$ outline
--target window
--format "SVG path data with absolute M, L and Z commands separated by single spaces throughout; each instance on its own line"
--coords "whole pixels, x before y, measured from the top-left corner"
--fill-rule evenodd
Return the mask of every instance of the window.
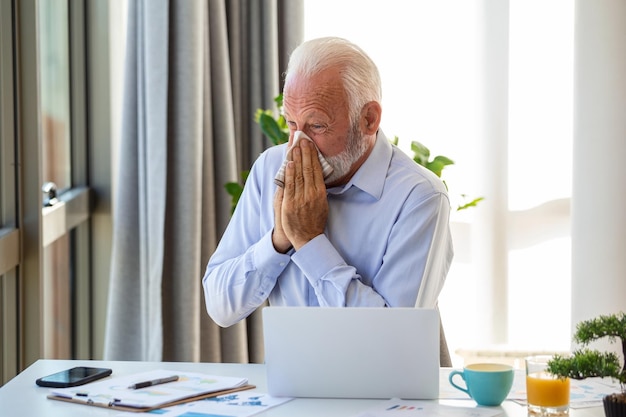
M 39 358 L 99 358 L 102 354 L 110 249 L 110 208 L 107 191 L 110 186 L 110 122 L 108 66 L 108 3 L 104 2 L 89 4 L 64 0 L 18 1 L 0 1 L 0 353 L 0 385 Z M 56 203 L 45 205 L 43 185 L 53 181 L 57 186 Z M 91 199 L 93 184 L 101 191 L 98 199 Z
M 429 147 L 433 155 L 443 154 L 452 158 L 456 163 L 444 171 L 454 209 L 461 193 L 479 197 L 483 179 L 498 173 L 492 170 L 504 160 L 506 194 L 503 238 L 497 245 L 505 248 L 505 260 L 491 258 L 492 263 L 502 262 L 506 276 L 494 277 L 505 284 L 490 294 L 482 291 L 480 264 L 476 262 L 477 216 L 491 197 L 476 208 L 452 213 L 452 222 L 456 256 L 439 302 L 443 321 L 455 365 L 463 360 L 453 352 L 503 342 L 505 349 L 564 350 L 569 349 L 570 307 L 570 262 L 569 199 L 571 195 L 573 42 L 574 4 L 566 0 L 537 1 L 509 0 L 508 45 L 508 138 L 497 163 L 481 165 L 477 163 L 487 150 L 479 134 L 479 104 L 483 98 L 480 81 L 481 3 L 462 0 L 429 1 L 323 0 L 305 0 L 305 39 L 323 36 L 341 36 L 353 41 L 365 49 L 379 66 L 383 83 L 383 114 L 381 127 L 388 137 L 399 136 L 399 146 L 410 154 L 410 141 L 417 140 Z M 486 303 L 503 313 L 506 328 L 489 341 L 481 337 L 480 327 L 490 325 L 481 321 L 479 313 Z M 531 290 L 533 285 L 540 285 L 560 294 L 558 304 Z
M 71 133 L 70 114 L 70 101 L 69 10 L 67 0 L 44 0 L 39 3 L 38 17 L 39 27 L 39 45 L 41 117 L 42 175 L 45 182 L 54 182 L 60 191 L 71 187 L 71 171 L 70 148 Z
M 70 105 L 69 7 L 67 1 L 46 0 L 39 2 L 38 15 L 38 23 L 40 91 L 41 138 L 42 185 L 54 184 L 53 189 L 60 193 L 71 188 L 71 171 L 70 144 L 72 139 Z M 44 240 L 42 290 L 43 323 L 44 358 L 72 359 L 72 318 L 71 309 L 72 279 L 70 264 L 70 248 L 68 236 L 62 231 L 54 239 Z M 42 192 L 42 205 L 51 204 L 49 196 Z M 50 216 L 44 216 L 44 221 Z

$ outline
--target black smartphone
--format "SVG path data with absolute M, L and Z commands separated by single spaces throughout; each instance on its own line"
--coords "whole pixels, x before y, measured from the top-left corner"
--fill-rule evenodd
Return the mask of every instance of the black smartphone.
M 43 387 L 62 388 L 78 386 L 103 378 L 112 374 L 112 369 L 105 368 L 87 367 L 82 366 L 80 367 L 76 367 L 56 373 L 37 379 L 36 384 Z

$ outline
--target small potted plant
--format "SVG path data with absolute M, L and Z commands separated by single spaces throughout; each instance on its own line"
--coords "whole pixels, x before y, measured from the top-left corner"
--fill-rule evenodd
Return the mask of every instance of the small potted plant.
M 626 314 L 621 313 L 610 315 L 601 315 L 593 319 L 578 323 L 573 338 L 574 342 L 581 344 L 582 348 L 577 350 L 568 356 L 554 355 L 548 363 L 548 372 L 557 376 L 580 380 L 592 377 L 608 377 L 620 383 L 621 391 L 603 397 L 604 410 L 607 417 L 626 417 L 626 359 L 622 365 L 618 356 L 612 352 L 602 352 L 585 347 L 591 342 L 606 337 L 612 342 L 621 342 L 622 354 L 626 358 Z

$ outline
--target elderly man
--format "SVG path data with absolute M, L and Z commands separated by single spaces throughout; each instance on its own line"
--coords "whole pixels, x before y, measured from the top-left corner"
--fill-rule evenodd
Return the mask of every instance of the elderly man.
M 302 43 L 291 55 L 285 80 L 283 111 L 290 130 L 290 143 L 268 149 L 254 163 L 233 217 L 207 267 L 203 282 L 207 311 L 218 325 L 229 326 L 245 318 L 268 299 L 271 305 L 295 306 L 434 307 L 453 257 L 449 225 L 450 206 L 445 187 L 439 179 L 390 143 L 379 127 L 381 119 L 381 82 L 376 64 L 357 46 L 341 38 L 321 38 Z M 275 181 L 276 172 L 281 172 L 281 180 Z

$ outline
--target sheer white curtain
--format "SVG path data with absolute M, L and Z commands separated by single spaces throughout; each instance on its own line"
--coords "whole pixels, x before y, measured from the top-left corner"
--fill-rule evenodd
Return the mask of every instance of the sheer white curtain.
M 413 0 L 390 0 L 383 2 L 375 0 L 305 0 L 305 38 L 332 35 L 343 36 L 361 45 L 379 65 L 383 82 L 383 110 L 382 127 L 388 136 L 399 136 L 399 145 L 410 154 L 410 141 L 417 140 L 429 147 L 433 155 L 447 155 L 456 163 L 443 171 L 453 202 L 461 200 L 461 194 L 486 197 L 477 207 L 452 214 L 455 249 L 455 260 L 440 298 L 439 305 L 454 364 L 462 359 L 453 354 L 459 349 L 502 345 L 511 349 L 568 349 L 570 340 L 570 243 L 569 214 L 572 168 L 572 99 L 574 4 L 568 0 Z M 530 290 L 538 287 L 546 289 L 539 292 Z

